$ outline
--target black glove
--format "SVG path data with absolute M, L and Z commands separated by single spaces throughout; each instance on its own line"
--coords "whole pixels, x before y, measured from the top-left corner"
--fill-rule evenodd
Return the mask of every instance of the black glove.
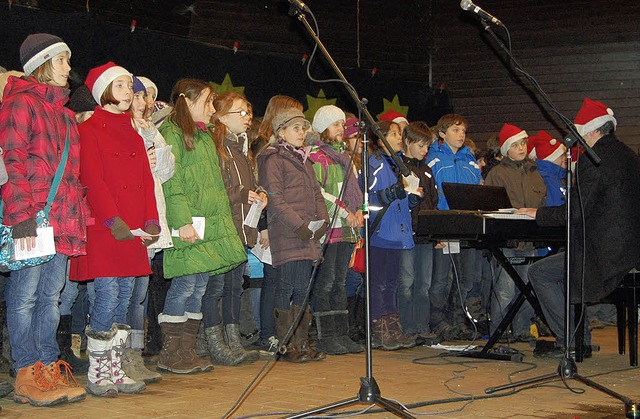
M 327 232 L 328 225 L 329 224 L 325 223 L 314 233 L 314 239 L 320 240 L 323 235 Z
M 12 236 L 14 240 L 27 237 L 37 237 L 36 227 L 37 229 L 36 221 L 33 217 L 29 219 L 25 220 L 16 224 L 12 228 Z
M 313 232 L 309 229 L 307 225 L 302 225 L 304 226 L 299 227 L 295 232 L 298 237 L 302 240 L 306 241 L 311 239 Z
M 144 244 L 148 246 L 158 241 L 160 237 L 160 236 L 157 235 L 159 234 L 161 229 L 158 225 L 154 224 L 150 224 L 145 227 L 145 231 L 151 235 L 152 235 L 151 239 L 146 240 L 145 239 Z
M 115 239 L 119 241 L 132 240 L 135 238 L 131 232 L 129 226 L 118 216 L 116 216 L 113 223 L 110 228 L 112 234 Z
M 400 181 L 389 187 L 383 190 L 377 191 L 378 198 L 383 205 L 388 205 L 395 200 L 399 200 L 404 199 L 407 195 L 403 184 L 401 179 Z

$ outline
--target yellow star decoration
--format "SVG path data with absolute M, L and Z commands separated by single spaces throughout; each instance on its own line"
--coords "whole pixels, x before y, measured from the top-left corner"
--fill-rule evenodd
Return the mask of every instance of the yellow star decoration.
M 398 95 L 395 95 L 391 102 L 384 98 L 383 99 L 383 105 L 384 111 L 377 115 L 378 120 L 381 115 L 390 110 L 394 110 L 405 116 L 408 115 L 409 106 L 402 106 L 399 101 Z
M 337 99 L 327 99 L 324 90 L 320 89 L 317 97 L 306 95 L 307 100 L 308 108 L 304 113 L 306 118 L 311 122 L 317 110 L 321 107 L 327 105 L 335 105 Z
M 244 95 L 245 86 L 234 86 L 229 73 L 227 73 L 224 78 L 221 84 L 216 83 L 211 81 L 209 83 L 213 88 L 215 93 L 219 95 L 223 93 L 231 91 L 240 93 Z

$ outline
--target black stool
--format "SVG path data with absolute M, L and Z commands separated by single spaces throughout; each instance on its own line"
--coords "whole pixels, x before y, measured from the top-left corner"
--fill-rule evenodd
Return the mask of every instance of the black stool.
M 638 366 L 638 307 L 640 292 L 640 271 L 634 269 L 625 276 L 620 284 L 604 301 L 616 305 L 618 337 L 618 348 L 619 354 L 625 354 L 626 326 L 629 336 L 629 357 L 631 366 Z M 584 329 L 577 323 L 575 341 L 576 345 L 575 358 L 575 362 L 583 362 Z M 582 309 L 582 304 L 576 304 L 574 313 L 576 322 L 579 322 Z

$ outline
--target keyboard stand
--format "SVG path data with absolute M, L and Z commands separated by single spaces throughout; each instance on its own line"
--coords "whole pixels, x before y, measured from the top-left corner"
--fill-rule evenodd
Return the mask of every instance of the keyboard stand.
M 489 246 L 488 248 L 496 259 L 498 263 L 509 275 L 516 285 L 520 292 L 510 306 L 508 311 L 481 351 L 462 351 L 457 356 L 464 357 L 518 362 L 522 362 L 523 358 L 523 354 L 502 354 L 491 352 L 492 348 L 505 332 L 523 304 L 525 300 L 529 301 L 535 312 L 542 320 L 544 317 L 539 302 L 530 283 L 526 284 L 504 255 L 500 247 L 494 246 Z

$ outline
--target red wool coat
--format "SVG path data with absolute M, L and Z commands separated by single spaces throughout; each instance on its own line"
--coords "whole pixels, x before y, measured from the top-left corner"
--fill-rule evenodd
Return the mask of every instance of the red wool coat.
M 79 126 L 81 148 L 80 179 L 83 185 L 87 187 L 87 196 L 96 223 L 88 228 L 87 241 L 87 255 L 72 259 L 70 273 L 70 278 L 74 280 L 88 280 L 100 277 L 118 277 L 143 276 L 151 273 L 146 248 L 138 236 L 134 240 L 116 241 L 104 223 L 116 216 L 120 216 L 131 229 L 144 228 L 149 224 L 159 225 L 154 189 L 154 184 L 144 144 L 138 133 L 133 128 L 130 114 L 113 114 L 98 106 L 93 116 Z

